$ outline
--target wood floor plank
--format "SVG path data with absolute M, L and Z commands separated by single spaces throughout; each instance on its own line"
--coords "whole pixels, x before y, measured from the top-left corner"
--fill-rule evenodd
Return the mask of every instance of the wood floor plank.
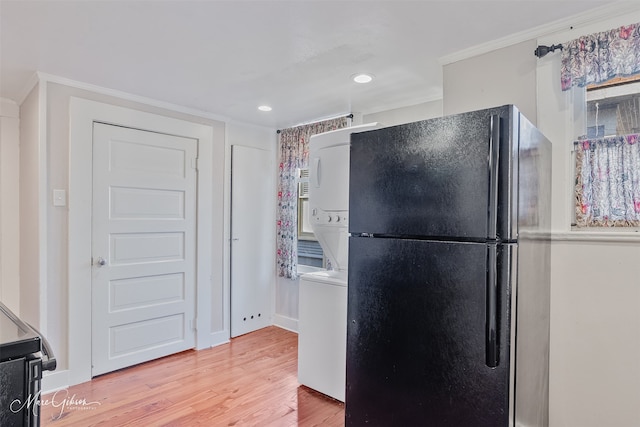
M 297 379 L 297 334 L 275 327 L 269 327 L 232 339 L 230 343 L 199 351 L 191 350 L 97 377 L 91 381 L 42 397 L 42 425 L 56 427 L 79 426 L 85 427 L 102 426 L 209 426 L 335 427 L 344 425 L 344 404 L 298 384 Z M 98 403 L 83 405 L 82 401 Z

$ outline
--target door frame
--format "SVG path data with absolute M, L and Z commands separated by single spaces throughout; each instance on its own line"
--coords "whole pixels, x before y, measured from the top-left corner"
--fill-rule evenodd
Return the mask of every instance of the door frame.
M 206 348 L 212 345 L 211 327 L 213 267 L 211 261 L 218 251 L 214 249 L 214 241 L 222 237 L 214 234 L 212 219 L 216 217 L 213 207 L 214 185 L 214 130 L 211 126 L 79 98 L 71 97 L 69 107 L 70 125 L 69 150 L 68 279 L 68 356 L 69 386 L 91 380 L 91 285 L 92 175 L 93 123 L 97 121 L 109 124 L 192 138 L 198 140 L 198 174 L 196 186 L 197 211 L 196 228 L 196 349 Z M 221 331 L 227 335 L 229 331 Z

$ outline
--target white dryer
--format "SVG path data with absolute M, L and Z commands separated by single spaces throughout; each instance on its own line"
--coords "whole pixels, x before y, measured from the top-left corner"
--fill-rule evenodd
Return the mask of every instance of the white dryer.
M 302 384 L 344 402 L 345 390 L 345 381 L 347 314 L 348 223 L 349 189 L 349 157 L 351 133 L 367 131 L 381 127 L 378 123 L 370 123 L 311 136 L 309 150 L 309 200 L 310 218 L 313 231 L 330 263 L 331 269 L 305 274 L 300 277 L 299 293 L 298 350 L 298 381 Z

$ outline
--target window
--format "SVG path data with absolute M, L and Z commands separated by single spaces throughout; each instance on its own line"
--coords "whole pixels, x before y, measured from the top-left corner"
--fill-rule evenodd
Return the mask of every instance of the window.
M 587 88 L 587 102 L 581 104 L 588 114 L 573 116 L 574 123 L 587 121 L 574 144 L 575 162 L 574 203 L 575 223 L 577 227 L 640 227 L 640 150 L 638 141 L 639 119 L 638 77 L 640 73 L 640 23 L 631 23 L 620 27 L 584 35 L 562 44 L 560 75 L 561 89 L 565 91 L 575 87 Z M 573 93 L 573 100 L 585 94 L 584 89 Z
M 299 173 L 301 168 L 306 168 L 308 163 L 308 153 L 309 139 L 313 135 L 347 127 L 347 117 L 341 117 L 286 129 L 279 131 L 279 153 L 276 228 L 276 266 L 278 277 L 283 277 L 291 279 L 295 279 L 298 275 L 297 267 L 298 263 L 298 229 L 297 224 L 300 211 L 298 190 L 299 184 Z
M 304 265 L 316 267 L 324 267 L 324 258 L 323 251 L 313 232 L 309 218 L 309 206 L 308 193 L 309 187 L 309 168 L 304 168 L 299 170 L 298 177 L 298 241 L 297 245 L 298 251 L 298 265 Z
M 575 211 L 575 218 L 577 227 L 640 227 L 640 151 L 638 137 L 640 130 L 640 76 L 617 78 L 602 84 L 587 86 L 586 126 L 585 136 L 575 143 L 576 160 Z
M 604 137 L 604 133 L 605 127 L 604 125 L 596 125 L 592 126 L 588 126 L 587 129 L 587 137 L 588 139 L 599 138 Z
M 608 136 L 636 134 L 640 132 L 640 75 L 632 78 L 614 80 L 605 84 L 588 86 L 587 91 L 587 138 L 590 139 Z

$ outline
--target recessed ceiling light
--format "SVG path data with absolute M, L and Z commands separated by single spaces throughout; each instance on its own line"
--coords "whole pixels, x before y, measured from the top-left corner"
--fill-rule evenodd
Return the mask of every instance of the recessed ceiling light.
M 271 107 L 267 105 L 262 105 L 258 107 L 259 110 L 264 112 L 268 112 L 272 110 L 272 107 Z
M 354 82 L 359 83 L 368 83 L 372 81 L 373 80 L 373 76 L 368 74 L 357 74 L 352 77 Z

